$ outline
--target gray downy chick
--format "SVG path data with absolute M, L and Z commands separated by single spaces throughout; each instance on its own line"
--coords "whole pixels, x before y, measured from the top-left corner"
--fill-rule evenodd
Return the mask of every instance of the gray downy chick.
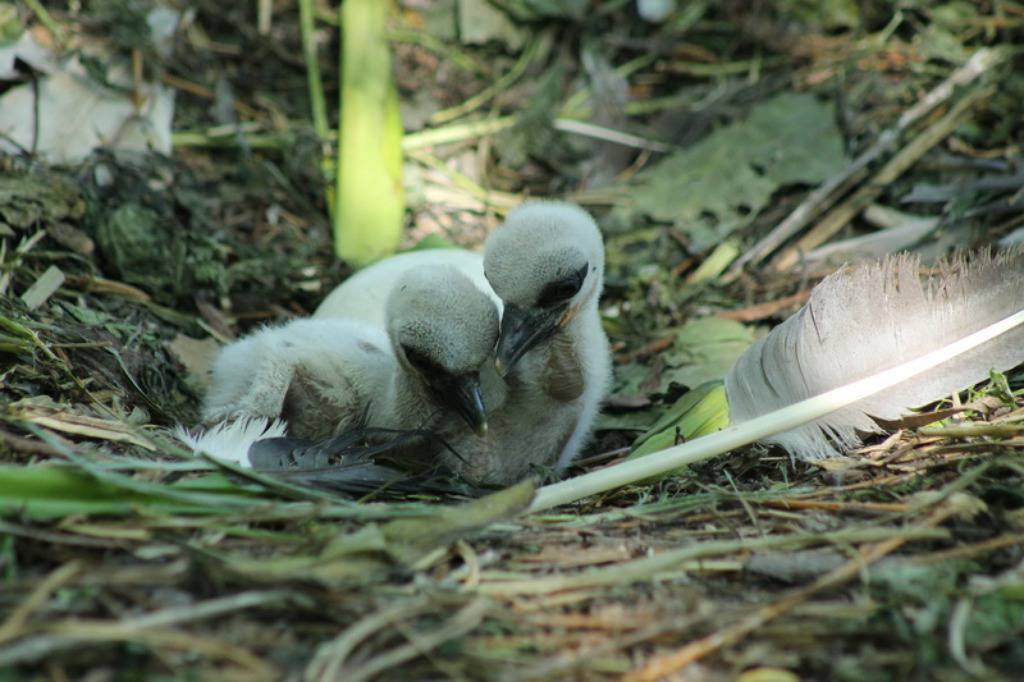
M 515 468 L 535 464 L 565 469 L 586 443 L 611 380 L 610 346 L 601 324 L 598 303 L 603 288 L 604 250 L 600 232 L 590 215 L 576 205 L 563 202 L 531 202 L 518 208 L 486 239 L 484 258 L 485 276 L 504 305 L 495 362 L 509 384 L 509 402 L 521 406 L 519 414 L 508 417 L 529 425 L 516 443 L 519 453 L 513 460 L 518 467 L 506 466 L 508 480 L 526 473 Z M 502 427 L 499 417 L 494 415 L 494 431 Z
M 498 314 L 493 303 L 457 270 L 440 267 L 419 267 L 403 273 L 384 303 L 386 328 L 379 328 L 360 320 L 324 318 L 296 320 L 281 327 L 268 327 L 222 349 L 214 365 L 211 386 L 203 405 L 203 417 L 208 423 L 236 418 L 266 417 L 287 419 L 291 436 L 314 440 L 328 437 L 362 423 L 372 427 L 408 429 L 431 428 L 444 433 L 462 430 L 486 431 L 486 411 L 480 379 L 481 366 L 490 372 L 490 357 L 497 337 Z M 491 381 L 491 399 L 499 403 L 505 395 L 499 380 Z

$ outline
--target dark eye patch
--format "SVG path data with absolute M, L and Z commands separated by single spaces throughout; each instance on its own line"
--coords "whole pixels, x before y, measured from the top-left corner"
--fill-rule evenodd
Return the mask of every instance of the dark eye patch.
M 437 363 L 421 351 L 403 344 L 402 349 L 411 365 L 421 372 L 429 374 L 442 374 L 447 373 L 444 367 Z
M 568 276 L 551 282 L 544 287 L 539 295 L 536 303 L 537 307 L 548 308 L 566 302 L 578 293 L 582 286 L 589 268 L 589 264 L 584 264 L 581 268 Z

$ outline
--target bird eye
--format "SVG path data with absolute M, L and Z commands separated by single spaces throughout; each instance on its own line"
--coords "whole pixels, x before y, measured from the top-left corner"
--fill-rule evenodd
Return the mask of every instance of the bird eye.
M 589 264 L 585 264 L 580 269 L 568 276 L 549 283 L 545 286 L 538 297 L 536 306 L 546 308 L 565 303 L 579 292 L 588 272 Z
M 424 373 L 439 374 L 445 372 L 444 368 L 421 351 L 403 344 L 402 347 L 404 353 L 410 364 L 419 371 Z

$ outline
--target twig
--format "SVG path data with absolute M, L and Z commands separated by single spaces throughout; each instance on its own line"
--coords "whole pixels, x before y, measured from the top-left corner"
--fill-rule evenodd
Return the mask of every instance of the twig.
M 403 136 L 402 141 L 402 151 L 409 151 L 444 144 L 459 142 L 494 134 L 513 127 L 520 121 L 516 115 L 509 115 L 496 118 L 487 119 L 425 130 Z
M 927 427 L 919 429 L 918 433 L 925 436 L 935 436 L 946 438 L 985 437 L 996 438 L 1011 438 L 1018 435 L 1024 434 L 1024 424 L 1005 424 L 978 423 L 939 427 Z
M 0 642 L 5 642 L 18 637 L 31 615 L 41 607 L 49 598 L 52 593 L 63 586 L 77 576 L 82 568 L 79 562 L 74 560 L 62 565 L 53 571 L 42 580 L 36 586 L 0 626 Z
M 59 450 L 43 442 L 29 439 L 21 437 L 6 431 L 0 430 L 0 441 L 12 449 L 19 452 L 33 454 L 41 454 L 53 456 L 61 454 Z
M 229 596 L 212 599 L 187 606 L 172 607 L 141 616 L 120 621 L 116 625 L 129 629 L 169 626 L 203 620 L 242 610 L 253 608 L 267 608 L 295 600 L 298 594 L 285 590 L 271 590 L 267 591 L 247 591 Z
M 1008 547 L 1024 545 L 1024 533 L 1015 533 L 1002 535 L 971 545 L 963 545 L 929 554 L 917 556 L 911 559 L 911 563 L 918 565 L 926 565 L 958 559 L 971 558 L 981 554 L 993 552 L 1004 547 Z
M 489 608 L 485 600 L 475 600 L 462 608 L 443 625 L 418 636 L 408 633 L 409 643 L 391 650 L 371 659 L 355 670 L 347 671 L 343 678 L 349 682 L 360 682 L 374 678 L 381 673 L 429 652 L 447 641 L 456 639 L 475 629 L 482 621 Z
M 312 660 L 307 667 L 303 677 L 308 682 L 319 680 L 339 680 L 341 669 L 346 659 L 356 646 L 374 633 L 403 619 L 413 618 L 424 612 L 436 608 L 429 599 L 421 597 L 410 601 L 400 602 L 378 612 L 370 614 L 351 625 L 332 640 L 319 646 Z
M 553 123 L 553 127 L 557 130 L 589 137 L 630 147 L 660 152 L 666 152 L 671 149 L 668 145 L 636 135 L 623 132 L 588 122 L 565 118 L 557 118 Z
M 993 88 L 981 88 L 963 98 L 943 117 L 923 131 L 888 161 L 870 181 L 856 191 L 848 199 L 828 213 L 816 226 L 782 254 L 772 266 L 778 272 L 786 271 L 799 261 L 802 253 L 808 252 L 826 241 L 869 205 L 897 178 L 924 155 L 929 150 L 954 131 L 973 105 L 993 92 Z
M 425 152 L 416 150 L 408 153 L 408 157 L 447 176 L 451 180 L 453 185 L 466 192 L 487 206 L 502 214 L 522 203 L 522 196 L 510 193 L 488 190 L 434 156 Z
M 671 334 L 649 341 L 639 348 L 631 352 L 618 355 L 615 359 L 618 364 L 625 364 L 654 355 L 658 354 L 668 349 L 676 340 L 676 334 Z
M 791 60 L 789 56 L 778 56 L 776 57 L 756 57 L 752 59 L 723 62 L 706 63 L 687 61 L 668 62 L 665 67 L 665 72 L 701 77 L 722 77 L 749 74 L 759 74 L 764 67 L 772 67 L 782 65 Z
M 457 123 L 403 135 L 400 145 L 403 151 L 410 151 L 438 145 L 455 143 L 495 134 L 513 127 L 519 122 L 519 117 L 514 114 L 500 117 L 462 123 Z M 238 145 L 237 129 L 217 126 L 202 130 L 183 130 L 174 132 L 172 136 L 173 144 L 177 147 L 234 147 Z M 257 133 L 258 124 L 243 124 L 242 130 L 246 142 L 252 149 L 269 149 L 286 147 L 291 144 L 292 136 L 286 133 Z M 337 131 L 332 129 L 327 131 L 326 140 L 331 143 L 337 140 Z
M 39 230 L 27 238 L 22 238 L 14 251 L 11 262 L 7 264 L 5 268 L 7 271 L 0 275 L 0 296 L 4 296 L 9 285 L 14 271 L 21 263 L 23 258 L 46 234 L 45 230 Z M 1 257 L 4 251 L 0 251 Z
M 257 5 L 257 30 L 259 35 L 264 36 L 269 35 L 272 28 L 273 6 L 273 0 L 258 0 Z M 304 1 L 300 0 L 300 11 Z
M 775 315 L 782 311 L 804 303 L 810 298 L 811 289 L 805 289 L 794 294 L 783 298 L 754 305 L 742 309 L 721 311 L 716 314 L 717 317 L 743 322 L 751 322 L 761 320 Z
M 96 276 L 67 275 L 67 284 L 72 287 L 79 287 L 85 292 L 96 294 L 107 294 L 143 303 L 153 302 L 151 296 L 144 291 L 134 286 L 118 281 Z
M 944 533 L 930 529 L 854 528 L 830 533 L 773 535 L 737 540 L 717 540 L 702 542 L 656 555 L 607 567 L 596 568 L 573 575 L 543 577 L 526 580 L 496 580 L 482 583 L 476 590 L 481 593 L 506 597 L 513 595 L 535 595 L 582 590 L 649 580 L 656 575 L 674 569 L 687 562 L 736 553 L 770 549 L 797 548 L 826 543 L 889 542 L 897 534 L 901 540 L 946 537 Z
M 110 540 L 82 536 L 66 532 L 51 532 L 32 526 L 23 526 L 8 522 L 0 521 L 0 534 L 28 538 L 39 542 L 54 545 L 65 545 L 107 550 L 111 548 Z M 89 578 L 95 578 L 95 575 L 90 575 Z M 83 575 L 83 580 L 87 579 Z
M 907 504 L 901 503 L 844 502 L 834 502 L 784 498 L 780 499 L 764 501 L 756 504 L 761 504 L 765 506 L 784 509 L 809 509 L 839 512 L 905 513 L 909 510 Z
M 64 631 L 53 635 L 44 635 L 19 642 L 9 647 L 11 652 L 23 655 L 16 660 L 37 661 L 40 657 L 36 652 L 45 649 L 49 652 L 72 650 L 80 647 L 95 650 L 95 644 L 119 642 L 138 644 L 157 651 L 172 650 L 185 653 L 189 656 L 203 655 L 215 659 L 230 661 L 246 669 L 243 674 L 247 680 L 281 680 L 281 673 L 275 666 L 259 658 L 245 648 L 222 640 L 212 639 L 207 635 L 195 635 L 167 628 L 140 630 L 128 629 L 116 624 L 110 626 L 92 621 L 68 622 Z M 6 652 L 0 652 L 0 660 L 7 660 Z
M 955 71 L 942 83 L 902 114 L 894 126 L 881 134 L 875 143 L 838 174 L 827 180 L 809 195 L 770 233 L 734 263 L 728 274 L 734 277 L 747 263 L 760 263 L 810 222 L 814 217 L 834 204 L 841 194 L 866 172 L 867 167 L 890 150 L 905 131 L 937 106 L 951 97 L 957 88 L 970 83 L 1002 61 L 1005 57 L 1003 51 L 985 48 L 978 51 L 961 67 Z
M 482 91 L 451 108 L 436 112 L 429 120 L 433 124 L 446 123 L 456 119 L 482 106 L 499 94 L 505 91 L 521 78 L 531 64 L 546 57 L 550 50 L 553 41 L 552 32 L 546 31 L 537 36 L 527 47 L 511 69 Z

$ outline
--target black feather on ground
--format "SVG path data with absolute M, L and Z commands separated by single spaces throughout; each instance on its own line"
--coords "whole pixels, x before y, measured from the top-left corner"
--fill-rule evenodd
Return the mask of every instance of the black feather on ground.
M 441 438 L 430 431 L 375 428 L 359 426 L 344 433 L 318 441 L 282 437 L 257 440 L 249 449 L 249 460 L 254 469 L 288 481 L 353 496 L 381 499 L 382 495 L 393 498 L 419 493 L 479 496 L 487 490 L 468 484 L 433 458 L 425 458 L 423 453 L 435 450 L 438 445 L 448 448 Z

